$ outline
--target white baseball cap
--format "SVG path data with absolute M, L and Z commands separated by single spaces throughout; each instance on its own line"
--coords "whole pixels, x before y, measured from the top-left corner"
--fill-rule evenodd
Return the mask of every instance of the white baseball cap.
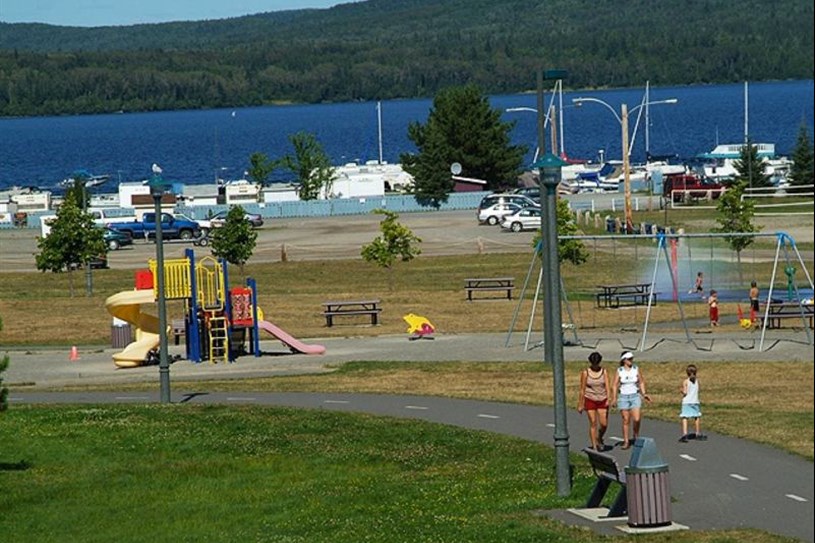
M 629 351 L 625 351 L 621 356 L 621 360 L 629 359 L 633 359 L 634 357 L 633 353 Z

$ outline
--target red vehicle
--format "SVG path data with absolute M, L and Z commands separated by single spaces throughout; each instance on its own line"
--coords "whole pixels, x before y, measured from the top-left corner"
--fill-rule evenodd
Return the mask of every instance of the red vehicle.
M 667 174 L 664 179 L 663 184 L 663 195 L 667 198 L 672 197 L 674 202 L 678 202 L 687 201 L 693 199 L 717 199 L 722 193 L 725 187 L 718 183 L 707 180 L 694 173 L 678 173 L 676 174 Z

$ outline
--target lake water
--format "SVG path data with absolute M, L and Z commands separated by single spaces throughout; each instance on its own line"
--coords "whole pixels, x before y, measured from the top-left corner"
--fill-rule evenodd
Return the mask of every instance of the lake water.
M 55 117 L 0 119 L 0 189 L 16 185 L 50 188 L 80 168 L 95 174 L 111 174 L 114 180 L 102 188 L 111 192 L 117 178 L 126 181 L 148 178 L 153 162 L 162 166 L 165 179 L 191 184 L 210 183 L 217 177 L 241 178 L 252 153 L 261 152 L 274 159 L 293 152 L 287 137 L 299 131 L 314 133 L 335 165 L 380 158 L 376 102 L 358 102 L 320 105 L 290 105 L 249 108 Z M 710 150 L 718 143 L 743 142 L 745 125 L 743 84 L 651 88 L 650 101 L 678 98 L 676 105 L 655 105 L 650 108 L 650 153 L 690 157 Z M 749 132 L 754 142 L 775 143 L 778 154 L 791 154 L 802 122 L 813 137 L 813 80 L 749 84 Z M 618 115 L 623 102 L 632 110 L 642 101 L 643 89 L 568 92 L 563 95 L 564 151 L 572 158 L 596 160 L 601 149 L 607 159 L 620 159 L 621 127 L 609 108 L 590 102 L 578 108 L 571 103 L 574 97 L 595 97 L 608 103 Z M 400 153 L 416 151 L 406 132 L 410 121 L 426 122 L 432 99 L 382 101 L 382 152 L 385 162 L 398 163 Z M 529 146 L 527 163 L 531 163 L 537 137 L 535 112 L 506 112 L 503 119 L 517 121 L 511 141 Z M 534 93 L 489 97 L 494 108 L 537 107 Z M 631 160 L 642 161 L 645 156 L 644 119 L 637 132 Z M 632 111 L 629 122 L 632 134 L 638 111 Z M 272 180 L 286 179 L 287 172 L 277 171 Z M 548 105 L 553 95 L 547 91 L 545 100 Z

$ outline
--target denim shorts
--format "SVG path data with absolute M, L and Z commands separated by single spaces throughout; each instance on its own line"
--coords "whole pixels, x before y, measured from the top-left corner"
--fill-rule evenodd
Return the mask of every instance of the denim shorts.
M 617 402 L 617 406 L 618 410 L 624 410 L 637 409 L 641 408 L 641 398 L 639 393 L 635 393 L 633 394 L 623 394 L 619 396 Z

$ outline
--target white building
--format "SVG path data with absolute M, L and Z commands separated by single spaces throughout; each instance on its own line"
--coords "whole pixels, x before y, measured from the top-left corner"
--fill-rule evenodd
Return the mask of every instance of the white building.
M 376 161 L 369 161 L 364 164 L 349 163 L 343 166 L 336 168 L 335 177 L 329 191 L 324 191 L 319 197 L 323 199 L 338 198 L 348 198 L 382 196 L 387 192 L 400 192 L 413 185 L 413 178 L 403 170 L 400 164 L 380 163 Z

